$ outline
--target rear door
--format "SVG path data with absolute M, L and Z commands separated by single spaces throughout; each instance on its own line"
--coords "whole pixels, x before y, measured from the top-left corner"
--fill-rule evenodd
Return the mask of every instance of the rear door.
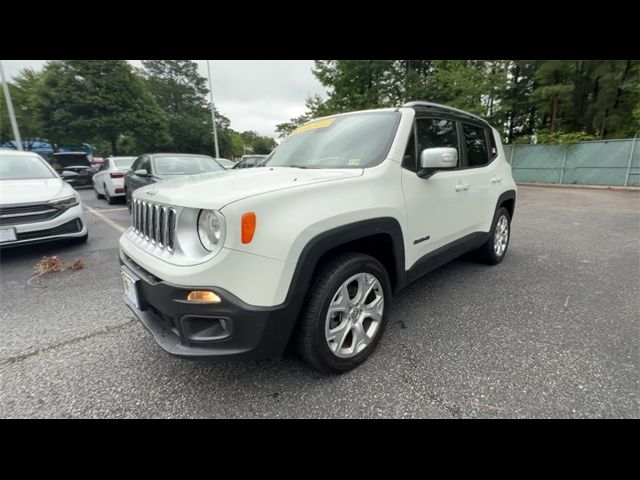
M 465 199 L 467 204 L 465 208 L 469 224 L 469 230 L 476 232 L 488 232 L 491 226 L 502 179 L 499 173 L 499 163 L 495 160 L 498 154 L 492 129 L 486 125 L 462 121 L 461 131 L 462 135 L 463 158 L 462 167 L 467 173 L 467 181 L 470 186 Z

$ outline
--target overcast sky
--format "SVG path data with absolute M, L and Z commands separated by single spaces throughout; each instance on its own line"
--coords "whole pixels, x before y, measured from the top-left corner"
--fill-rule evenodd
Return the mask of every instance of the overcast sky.
M 267 135 L 276 138 L 275 129 L 276 125 L 302 114 L 305 110 L 304 102 L 308 95 L 320 94 L 324 97 L 325 89 L 312 74 L 313 60 L 211 60 L 214 102 L 221 113 L 230 119 L 232 128 L 237 131 L 253 130 L 262 135 Z M 46 60 L 2 60 L 6 76 L 12 77 L 25 67 L 41 69 Z M 197 60 L 201 75 L 207 77 L 206 60 Z M 141 66 L 140 61 L 131 61 L 134 66 Z

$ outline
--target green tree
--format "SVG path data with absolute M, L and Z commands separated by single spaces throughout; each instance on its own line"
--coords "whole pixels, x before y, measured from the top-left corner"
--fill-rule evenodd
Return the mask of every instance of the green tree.
M 35 106 L 43 135 L 55 143 L 78 143 L 96 140 L 104 140 L 109 142 L 112 154 L 118 154 L 117 146 L 120 139 L 132 136 L 140 149 L 149 150 L 170 140 L 167 118 L 142 80 L 126 61 L 98 60 L 48 61 L 36 91 Z
M 206 79 L 199 74 L 197 62 L 189 60 L 143 60 L 142 73 L 152 94 L 169 118 L 169 129 L 172 141 L 162 146 L 164 149 L 187 153 L 201 153 L 210 155 L 215 152 L 210 104 L 207 97 L 209 92 Z M 242 147 L 238 145 L 237 138 L 231 128 L 229 119 L 220 113 L 214 106 L 220 156 L 227 157 L 241 155 Z
M 15 77 L 13 82 L 8 82 L 8 85 L 12 100 L 17 121 L 22 139 L 25 141 L 32 139 L 37 139 L 41 137 L 41 128 L 38 121 L 35 103 L 35 92 L 42 75 L 31 68 L 24 69 Z M 0 143 L 14 139 L 6 106 L 6 100 L 4 96 L 4 89 L 0 89 Z

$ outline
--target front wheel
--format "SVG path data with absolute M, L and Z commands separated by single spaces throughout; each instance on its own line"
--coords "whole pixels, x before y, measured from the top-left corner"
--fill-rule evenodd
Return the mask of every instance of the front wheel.
M 506 208 L 501 207 L 495 213 L 491 231 L 484 245 L 477 250 L 478 257 L 484 263 L 495 265 L 501 262 L 505 257 L 510 238 L 510 214 Z
M 100 199 L 103 198 L 103 195 L 99 193 L 96 186 L 94 184 L 94 189 L 96 197 L 96 199 Z
M 334 258 L 317 276 L 310 291 L 307 304 L 297 337 L 298 350 L 304 360 L 320 371 L 327 373 L 342 373 L 350 370 L 363 363 L 374 350 L 380 340 L 386 324 L 386 312 L 391 302 L 391 286 L 388 275 L 383 265 L 373 257 L 358 253 L 347 253 Z

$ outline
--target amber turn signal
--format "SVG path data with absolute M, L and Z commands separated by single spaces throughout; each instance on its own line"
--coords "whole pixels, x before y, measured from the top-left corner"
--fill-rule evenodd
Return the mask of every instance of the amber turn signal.
M 247 244 L 251 242 L 255 232 L 256 224 L 256 216 L 254 212 L 249 212 L 244 214 L 243 213 L 241 224 L 241 240 L 243 244 Z
M 188 301 L 204 303 L 217 303 L 221 302 L 220 297 L 214 293 L 210 291 L 190 291 L 187 297 Z

